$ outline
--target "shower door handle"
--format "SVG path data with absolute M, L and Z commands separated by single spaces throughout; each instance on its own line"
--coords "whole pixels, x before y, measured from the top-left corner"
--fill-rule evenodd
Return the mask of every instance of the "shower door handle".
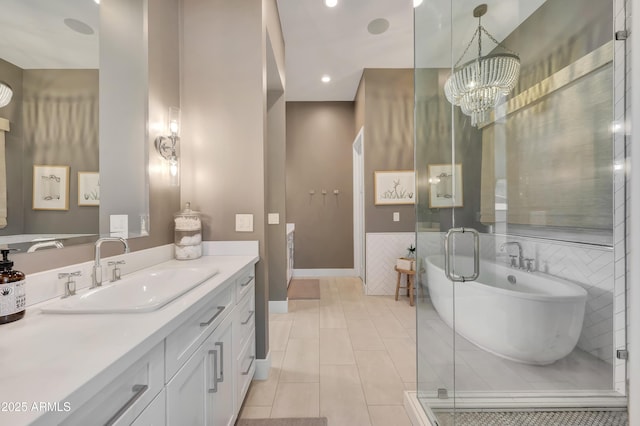
M 454 282 L 460 282 L 473 281 L 477 279 L 480 271 L 479 262 L 480 251 L 479 250 L 479 234 L 475 229 L 462 227 L 460 228 L 451 228 L 445 235 L 444 245 L 445 251 L 444 261 L 445 271 L 447 278 Z M 454 234 L 457 233 L 463 234 L 466 233 L 471 233 L 474 241 L 474 270 L 472 275 L 468 276 L 457 275 L 451 269 L 451 252 L 450 247 L 452 243 Z

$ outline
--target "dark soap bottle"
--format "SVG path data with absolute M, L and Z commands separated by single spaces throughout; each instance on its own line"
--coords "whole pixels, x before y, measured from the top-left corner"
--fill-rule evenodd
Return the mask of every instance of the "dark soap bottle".
M 25 291 L 25 274 L 19 271 L 13 270 L 13 262 L 8 259 L 9 249 L 1 249 L 2 259 L 0 262 L 0 324 L 8 323 L 19 320 L 24 317 L 25 313 L 26 296 Z

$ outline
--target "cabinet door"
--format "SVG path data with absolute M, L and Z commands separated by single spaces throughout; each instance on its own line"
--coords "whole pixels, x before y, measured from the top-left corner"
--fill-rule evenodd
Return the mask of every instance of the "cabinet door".
M 195 425 L 222 426 L 232 425 L 235 418 L 234 385 L 232 339 L 232 316 L 228 316 L 213 332 L 179 370 L 167 385 L 167 426 Z
M 210 339 L 207 340 L 204 346 L 207 354 L 214 357 L 212 363 L 213 370 L 211 376 L 212 380 L 207 392 L 210 398 L 207 419 L 207 424 L 214 426 L 232 426 L 235 420 L 236 407 L 235 406 L 235 384 L 233 342 L 233 322 L 228 317 L 213 333 Z
M 204 350 L 202 345 L 196 351 L 186 362 L 167 385 L 166 389 L 167 393 L 167 426 L 196 425 L 206 425 L 205 421 L 207 414 L 207 401 L 208 397 L 207 388 L 207 373 L 208 371 L 207 362 L 209 358 Z

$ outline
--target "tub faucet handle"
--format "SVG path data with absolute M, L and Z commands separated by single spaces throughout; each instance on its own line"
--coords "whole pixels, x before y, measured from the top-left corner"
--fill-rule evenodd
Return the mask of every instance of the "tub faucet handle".
M 535 271 L 535 259 L 531 258 L 525 258 L 523 259 L 526 272 L 531 272 Z
M 510 261 L 510 266 L 514 268 L 517 268 L 518 266 L 518 256 L 516 255 L 509 255 Z

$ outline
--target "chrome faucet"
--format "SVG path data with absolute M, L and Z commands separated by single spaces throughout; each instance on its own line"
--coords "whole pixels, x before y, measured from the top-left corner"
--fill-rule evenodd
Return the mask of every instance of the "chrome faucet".
M 51 241 L 39 242 L 32 245 L 28 248 L 27 253 L 31 253 L 43 248 L 54 247 L 58 249 L 64 248 L 64 246 L 60 241 L 55 240 Z
M 516 267 L 520 269 L 524 269 L 524 260 L 522 247 L 520 243 L 511 241 L 513 242 L 506 242 L 500 245 L 500 250 L 507 252 L 507 253 L 511 259 L 510 266 L 512 267 Z M 518 256 L 510 255 L 507 249 L 508 246 L 516 246 L 518 250 Z
M 92 284 L 90 288 L 94 288 L 102 285 L 102 267 L 100 263 L 100 248 L 103 242 L 121 242 L 124 247 L 124 253 L 129 253 L 129 247 L 127 242 L 124 238 L 116 237 L 102 237 L 97 240 L 95 244 L 95 260 L 93 268 L 92 280 Z

